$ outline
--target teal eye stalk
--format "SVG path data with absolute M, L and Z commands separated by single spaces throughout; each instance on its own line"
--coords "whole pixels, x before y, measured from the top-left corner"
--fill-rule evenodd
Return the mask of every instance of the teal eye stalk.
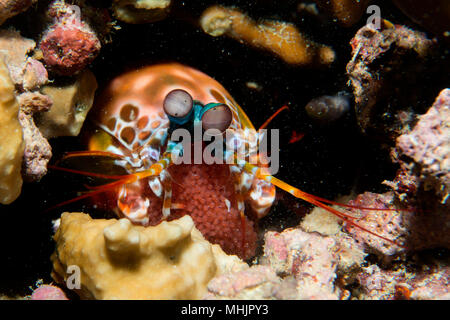
M 232 121 L 232 113 L 229 107 L 224 104 L 220 103 L 210 103 L 206 105 L 202 109 L 201 116 L 202 126 L 205 131 L 209 129 L 215 129 L 223 133 L 230 125 Z
M 163 102 L 163 108 L 174 128 L 187 124 L 191 121 L 194 126 L 201 122 L 203 130 L 215 129 L 223 133 L 228 128 L 232 121 L 232 113 L 229 107 L 222 103 L 209 103 L 204 106 L 198 101 L 194 100 L 189 93 L 181 89 L 176 89 L 169 92 Z

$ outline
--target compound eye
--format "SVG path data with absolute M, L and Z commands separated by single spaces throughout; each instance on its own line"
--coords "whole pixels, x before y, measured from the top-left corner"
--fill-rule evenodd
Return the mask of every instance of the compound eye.
M 176 89 L 169 92 L 164 99 L 163 106 L 165 113 L 169 116 L 177 118 L 182 118 L 187 116 L 191 111 L 193 107 L 193 100 L 190 94 L 184 90 L 180 89 Z
M 202 126 L 205 131 L 209 129 L 214 129 L 218 130 L 222 133 L 230 126 L 232 119 L 232 113 L 229 107 L 223 104 L 213 107 L 205 112 L 202 117 Z

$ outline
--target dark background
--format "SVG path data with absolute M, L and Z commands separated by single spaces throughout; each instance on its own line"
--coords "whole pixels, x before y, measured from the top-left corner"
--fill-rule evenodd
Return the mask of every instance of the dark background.
M 331 95 L 343 90 L 351 91 L 346 82 L 345 66 L 351 57 L 350 39 L 364 23 L 366 18 L 351 28 L 341 28 L 329 21 L 324 24 L 313 17 L 299 15 L 296 11 L 297 1 L 282 1 L 276 4 L 270 1 L 219 1 L 225 5 L 235 5 L 248 13 L 255 19 L 265 18 L 281 20 L 294 23 L 311 38 L 317 42 L 329 45 L 336 51 L 336 61 L 329 69 L 301 68 L 288 65 L 270 54 L 243 45 L 234 40 L 224 37 L 213 38 L 203 32 L 195 23 L 202 11 L 216 1 L 175 1 L 171 16 L 162 21 L 143 25 L 128 25 L 119 21 L 120 29 L 112 33 L 112 43 L 103 46 L 100 54 L 90 67 L 96 76 L 101 89 L 111 78 L 123 72 L 143 65 L 169 61 L 177 61 L 198 69 L 218 80 L 231 94 L 245 111 L 257 128 L 280 107 L 288 103 L 290 110 L 280 114 L 268 128 L 280 128 L 280 169 L 277 177 L 309 193 L 332 199 L 340 194 L 359 193 L 364 191 L 381 192 L 388 190 L 380 182 L 394 177 L 396 168 L 389 159 L 388 148 L 382 149 L 373 137 L 367 137 L 361 134 L 356 124 L 352 110 L 336 123 L 320 126 L 309 118 L 304 109 L 307 102 L 313 98 L 326 94 Z M 24 295 L 32 293 L 29 288 L 40 278 L 46 283 L 52 281 L 50 274 L 51 269 L 50 256 L 54 248 L 52 239 L 51 220 L 58 218 L 62 211 L 80 211 L 85 208 L 82 203 L 77 203 L 49 212 L 43 212 L 46 208 L 75 196 L 80 189 L 79 177 L 52 171 L 38 183 L 24 184 L 21 196 L 10 206 L 0 206 L 0 292 L 9 295 Z M 294 201 L 280 190 L 272 214 L 259 223 L 261 228 L 277 228 L 295 225 L 310 206 L 302 201 Z M 83 150 L 84 146 L 77 137 L 51 140 L 54 161 L 66 151 Z M 37 39 L 38 35 L 29 19 L 30 13 L 25 13 L 9 21 L 25 35 Z M 406 17 L 393 6 L 380 2 L 382 16 L 396 23 L 411 24 Z M 294 130 L 305 135 L 303 139 L 293 144 L 288 143 Z M 261 85 L 261 91 L 249 89 L 245 84 L 251 81 Z M 101 7 L 103 2 L 91 1 Z M 86 207 L 86 212 L 92 212 L 92 208 Z

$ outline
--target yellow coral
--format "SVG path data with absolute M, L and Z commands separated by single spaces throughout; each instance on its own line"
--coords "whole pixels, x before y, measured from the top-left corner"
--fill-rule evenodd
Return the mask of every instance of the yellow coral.
M 203 30 L 207 33 L 213 36 L 227 35 L 235 39 L 255 47 L 267 50 L 275 54 L 288 63 L 299 65 L 310 65 L 312 64 L 327 65 L 333 62 L 335 58 L 335 54 L 332 48 L 319 44 L 307 39 L 295 26 L 289 23 L 276 21 L 266 21 L 258 24 L 240 11 L 220 6 L 213 6 L 204 11 L 200 19 L 200 23 Z
M 48 112 L 40 114 L 36 116 L 36 122 L 43 135 L 47 138 L 62 136 L 77 136 L 80 131 L 88 112 L 93 105 L 94 95 L 97 88 L 97 82 L 92 72 L 86 69 L 80 74 L 79 74 L 74 82 L 70 84 L 62 86 L 58 84 L 47 85 L 42 88 L 42 92 L 53 100 L 53 104 L 51 108 Z
M 55 235 L 56 250 L 52 257 L 54 269 L 51 276 L 58 282 L 66 281 L 72 275 L 66 273 L 67 267 L 74 265 L 80 268 L 80 286 L 78 293 L 84 298 L 107 299 L 200 299 L 206 292 L 207 283 L 216 275 L 246 265 L 235 256 L 226 256 L 220 248 L 215 248 L 205 240 L 196 228 L 190 216 L 186 216 L 170 222 L 163 222 L 157 226 L 151 227 L 133 226 L 128 219 L 114 220 L 92 219 L 85 213 L 64 213 L 61 218 L 60 225 Z
M 171 2 L 171 0 L 114 0 L 112 7 L 115 15 L 118 19 L 127 23 L 136 24 L 146 23 L 153 22 L 164 19 L 168 13 Z
M 16 100 L 14 92 L 14 85 L 10 77 L 8 69 L 2 59 L 0 59 L 0 203 L 8 204 L 15 200 L 20 194 L 22 185 L 21 168 L 24 146 L 23 141 L 22 130 L 18 118 L 19 106 Z

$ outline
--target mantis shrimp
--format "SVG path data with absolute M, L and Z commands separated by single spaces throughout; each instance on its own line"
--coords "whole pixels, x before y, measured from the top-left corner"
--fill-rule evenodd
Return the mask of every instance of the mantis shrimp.
M 222 191 L 221 200 L 206 208 L 208 214 L 220 209 L 225 219 L 235 219 L 241 226 L 222 230 L 225 236 L 237 238 L 225 251 L 236 254 L 243 258 L 249 258 L 254 255 L 256 234 L 252 231 L 252 222 L 247 219 L 245 212 L 246 205 L 257 220 L 267 214 L 275 199 L 275 187 L 279 188 L 298 198 L 325 209 L 348 223 L 388 242 L 395 242 L 357 224 L 354 216 L 330 206 L 335 202 L 306 193 L 271 175 L 267 167 L 267 154 L 257 152 L 258 143 L 263 137 L 262 129 L 257 131 L 243 110 L 220 83 L 203 73 L 183 65 L 173 63 L 156 65 L 129 72 L 114 79 L 98 99 L 93 117 L 98 128 L 89 139 L 89 151 L 69 152 L 63 159 L 98 156 L 111 159 L 125 170 L 125 174 L 112 175 L 52 166 L 53 169 L 99 178 L 113 180 L 108 183 L 93 187 L 87 193 L 59 204 L 58 206 L 87 198 L 93 199 L 94 203 L 100 203 L 96 198 L 105 193 L 112 198 L 113 208 L 119 216 L 126 217 L 136 224 L 152 225 L 166 219 L 172 219 L 184 214 L 198 211 L 197 207 L 188 207 L 191 201 L 200 203 L 216 201 L 211 197 L 203 199 L 193 190 L 197 187 L 195 182 L 189 181 L 189 191 L 180 180 L 190 175 L 188 179 L 194 179 L 192 175 L 195 170 L 212 166 L 220 169 L 209 171 L 206 175 L 222 177 L 207 188 Z M 175 162 L 185 156 L 191 160 L 190 145 L 175 141 L 174 136 L 179 128 L 191 133 L 197 128 L 205 133 L 213 132 L 210 137 L 225 137 L 225 144 L 233 150 L 244 150 L 239 153 L 235 151 L 216 152 L 215 156 L 227 163 L 208 165 L 189 165 L 179 170 Z M 201 227 L 202 217 L 198 216 L 193 220 L 206 238 L 212 242 L 219 242 L 215 237 L 220 225 L 212 231 Z M 260 129 L 266 128 L 271 116 Z M 227 189 L 219 184 L 233 185 Z M 191 191 L 187 199 L 182 194 Z M 205 144 L 201 142 L 201 149 L 206 149 Z

